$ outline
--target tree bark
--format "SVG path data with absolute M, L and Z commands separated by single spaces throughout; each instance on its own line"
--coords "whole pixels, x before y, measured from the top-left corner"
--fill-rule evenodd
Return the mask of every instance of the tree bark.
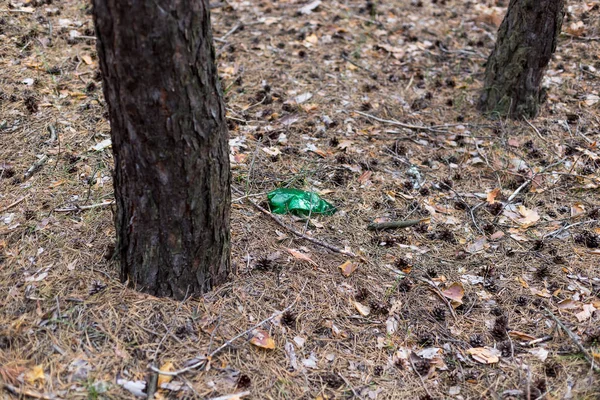
M 157 296 L 168 296 L 181 299 L 188 295 L 201 295 L 224 281 L 230 272 L 230 236 L 229 232 L 230 180 L 228 140 L 221 90 L 218 79 L 210 23 L 208 0 L 93 0 L 98 52 L 103 79 L 104 94 L 109 108 L 112 144 L 115 163 L 114 184 L 116 203 L 115 223 L 121 267 L 121 279 L 141 290 Z
M 541 83 L 546 68 L 556 47 L 557 39 L 561 29 L 564 12 L 564 0 L 511 0 L 505 17 L 499 29 L 495 47 L 487 62 L 483 91 L 479 103 L 480 109 L 494 117 L 508 116 L 512 118 L 535 117 L 543 100 L 543 93 Z

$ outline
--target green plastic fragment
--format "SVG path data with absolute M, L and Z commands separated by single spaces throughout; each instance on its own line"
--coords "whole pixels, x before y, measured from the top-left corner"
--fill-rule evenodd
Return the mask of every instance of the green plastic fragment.
M 333 205 L 320 198 L 318 194 L 297 189 L 289 188 L 279 188 L 272 191 L 267 194 L 271 211 L 276 214 L 283 214 L 290 213 L 305 216 L 311 214 L 319 214 L 330 215 L 334 214 L 337 210 Z

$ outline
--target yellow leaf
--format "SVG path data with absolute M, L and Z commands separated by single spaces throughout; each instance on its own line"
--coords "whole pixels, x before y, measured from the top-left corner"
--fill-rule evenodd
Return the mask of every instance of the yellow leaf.
M 529 287 L 528 283 L 521 277 L 518 277 L 517 279 L 520 283 L 523 286 L 521 287 L 527 288 Z
M 345 277 L 349 277 L 358 267 L 357 265 L 349 260 L 347 261 L 337 267 L 341 270 L 342 275 Z
M 31 384 L 32 384 L 39 380 L 44 381 L 45 377 L 43 367 L 40 365 L 36 365 L 38 366 L 34 366 L 31 370 L 26 373 L 24 377 L 25 381 Z
M 310 44 L 314 45 L 318 43 L 318 38 L 314 33 L 305 38 L 305 42 Z
M 173 378 L 173 376 L 165 375 L 163 375 L 159 373 L 157 384 L 158 388 L 161 388 L 161 385 L 165 383 L 169 383 Z M 170 372 L 174 371 L 174 367 L 173 363 L 169 361 L 169 362 L 164 363 L 160 368 L 161 371 Z
M 252 333 L 252 338 L 250 339 L 250 343 L 258 347 L 266 349 L 275 349 L 276 346 L 274 340 L 269 336 L 268 332 L 260 328 L 256 328 Z

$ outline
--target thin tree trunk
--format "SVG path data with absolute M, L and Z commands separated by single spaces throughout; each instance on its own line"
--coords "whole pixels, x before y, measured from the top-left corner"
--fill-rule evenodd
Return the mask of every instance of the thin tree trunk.
M 483 92 L 479 104 L 480 109 L 494 117 L 509 116 L 513 118 L 536 117 L 543 96 L 541 84 L 545 70 L 556 48 L 557 38 L 561 29 L 564 12 L 564 0 L 511 0 L 505 17 L 499 29 L 495 48 L 487 61 Z
M 121 266 L 121 279 L 141 290 L 157 296 L 169 296 L 180 299 L 187 295 L 199 295 L 224 281 L 230 272 L 229 252 L 230 248 L 229 224 L 230 182 L 228 139 L 220 86 L 218 81 L 207 0 L 93 0 L 98 49 L 105 96 L 109 109 L 115 166 L 114 183 L 116 202 L 115 222 Z

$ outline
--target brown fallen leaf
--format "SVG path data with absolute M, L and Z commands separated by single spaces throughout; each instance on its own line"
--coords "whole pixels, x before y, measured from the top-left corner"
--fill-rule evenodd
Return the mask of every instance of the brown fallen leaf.
M 494 204 L 496 201 L 497 196 L 499 195 L 501 191 L 500 188 L 495 188 L 487 194 L 486 201 L 490 204 Z
M 441 292 L 445 297 L 451 300 L 451 305 L 452 303 L 453 308 L 456 308 L 463 304 L 462 302 L 465 292 L 462 283 L 458 282 L 452 282 L 449 287 Z
M 583 303 L 570 299 L 564 299 L 557 304 L 557 308 L 562 309 L 577 309 L 581 308 L 582 304 Z
M 268 332 L 260 328 L 258 328 L 252 331 L 252 336 L 250 340 L 250 343 L 258 347 L 266 349 L 275 349 L 276 346 L 274 340 L 269 336 Z
M 358 312 L 363 316 L 367 316 L 369 315 L 371 310 L 370 309 L 369 307 L 360 303 L 361 302 L 354 301 L 353 303 Z
M 499 362 L 499 358 L 500 352 L 496 349 L 491 348 L 487 347 L 480 347 L 476 348 L 471 348 L 467 350 L 467 353 L 471 355 L 474 360 L 483 364 L 491 364 Z
M 522 218 L 520 218 L 516 221 L 525 227 L 528 227 L 532 225 L 540 219 L 540 217 L 536 209 L 527 209 L 527 208 L 523 206 L 519 206 L 518 208 L 519 212 L 522 216 Z
M 318 264 L 312 260 L 309 256 L 297 250 L 288 248 L 287 251 L 295 258 L 302 261 L 305 261 L 316 267 L 318 266 Z
M 342 264 L 337 267 L 341 270 L 341 272 L 344 277 L 348 277 L 358 268 L 357 264 L 356 264 L 349 260 L 347 260 Z

